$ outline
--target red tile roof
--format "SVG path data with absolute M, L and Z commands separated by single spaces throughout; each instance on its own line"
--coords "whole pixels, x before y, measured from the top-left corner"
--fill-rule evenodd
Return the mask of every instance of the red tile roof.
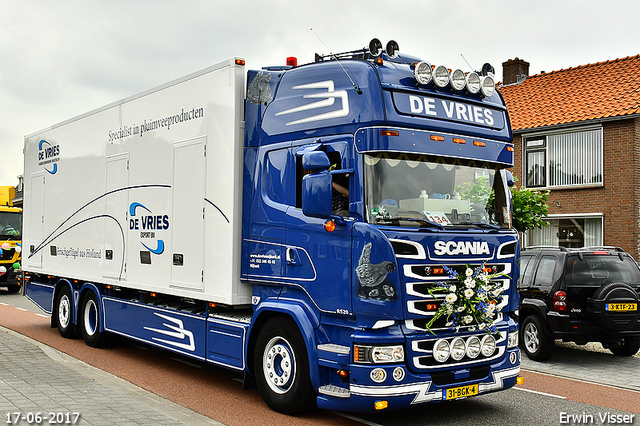
M 511 119 L 512 129 L 516 131 L 591 120 L 640 114 L 640 55 L 613 60 L 530 76 L 522 83 L 499 87 L 499 91 L 505 99 Z

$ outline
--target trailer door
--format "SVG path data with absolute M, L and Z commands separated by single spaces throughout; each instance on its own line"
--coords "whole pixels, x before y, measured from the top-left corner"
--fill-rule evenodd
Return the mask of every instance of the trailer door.
M 126 263 L 127 229 L 129 198 L 129 153 L 124 153 L 106 159 L 106 208 L 104 257 L 105 261 L 103 277 L 120 280 L 126 280 Z
M 198 138 L 174 143 L 173 166 L 173 195 L 172 246 L 171 286 L 200 291 L 204 290 L 203 276 L 205 255 L 204 250 L 204 209 L 206 166 L 206 137 Z M 221 185 L 227 184 L 220 181 Z

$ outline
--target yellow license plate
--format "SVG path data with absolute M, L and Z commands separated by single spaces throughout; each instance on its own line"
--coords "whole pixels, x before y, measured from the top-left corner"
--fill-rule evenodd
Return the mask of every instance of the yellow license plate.
M 608 303 L 610 304 L 606 304 L 606 310 L 609 311 L 618 311 L 622 312 L 627 311 L 636 311 L 638 308 L 636 303 Z
M 478 383 L 473 385 L 463 386 L 454 388 L 446 389 L 444 393 L 444 399 L 448 400 L 478 395 Z

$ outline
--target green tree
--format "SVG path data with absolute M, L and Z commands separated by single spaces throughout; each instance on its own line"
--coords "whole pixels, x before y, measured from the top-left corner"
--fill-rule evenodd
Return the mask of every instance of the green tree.
M 514 185 L 511 189 L 513 197 L 513 225 L 518 231 L 523 232 L 532 229 L 544 227 L 548 227 L 548 223 L 542 219 L 547 216 L 548 210 L 548 206 L 547 201 L 550 190 L 543 191 L 525 188 L 523 186 L 517 187 Z M 519 180 L 514 176 L 515 182 Z

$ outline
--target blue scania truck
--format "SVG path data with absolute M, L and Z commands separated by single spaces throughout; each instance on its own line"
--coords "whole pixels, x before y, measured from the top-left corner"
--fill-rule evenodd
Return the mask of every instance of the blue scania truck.
M 513 145 L 508 115 L 488 64 L 474 72 L 455 71 L 400 53 L 394 41 L 384 46 L 376 38 L 365 48 L 337 54 L 317 55 L 313 63 L 298 66 L 293 57 L 288 65 L 245 71 L 245 60 L 237 57 L 26 136 L 23 250 L 26 296 L 51 315 L 51 324 L 66 338 L 82 337 L 89 346 L 102 347 L 116 334 L 245 374 L 245 385 L 255 384 L 271 409 L 291 414 L 317 406 L 327 409 L 356 412 L 398 409 L 507 389 L 515 385 L 520 371 L 516 312 L 519 247 L 517 232 L 512 228 L 510 191 Z M 477 290 L 483 283 L 492 285 L 491 293 Z

